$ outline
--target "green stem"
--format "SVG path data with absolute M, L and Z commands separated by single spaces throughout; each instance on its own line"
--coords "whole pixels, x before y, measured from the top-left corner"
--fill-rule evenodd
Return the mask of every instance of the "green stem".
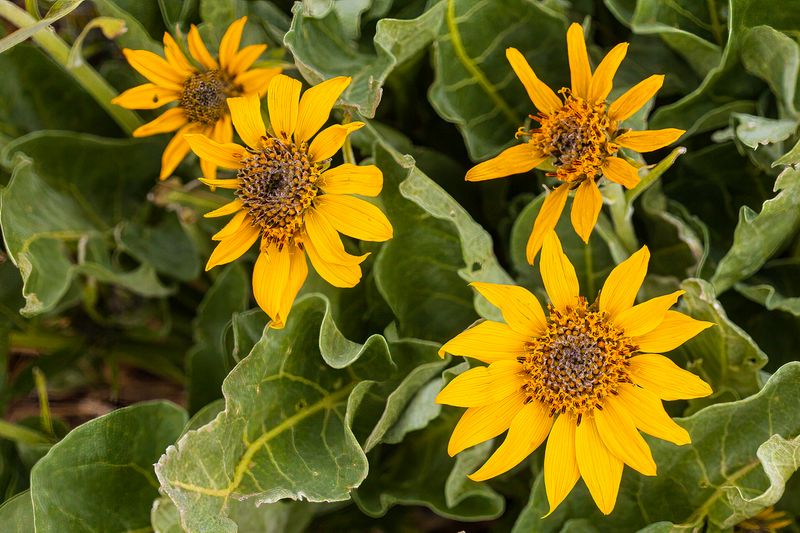
M 51 438 L 35 430 L 18 425 L 2 420 L 0 420 L 0 438 L 7 439 L 12 441 L 30 444 L 46 444 L 54 442 Z
M 722 27 L 719 18 L 717 10 L 716 1 L 714 0 L 707 0 L 707 5 L 709 13 L 711 24 L 711 29 L 715 39 L 717 43 L 721 46 L 723 45 Z
M 72 69 L 67 68 L 70 46 L 54 32 L 48 28 L 34 34 L 31 38 L 35 42 L 85 89 L 98 103 L 117 123 L 126 133 L 130 134 L 143 123 L 138 116 L 131 111 L 115 105 L 110 102 L 118 93 L 96 70 L 86 63 Z M 0 0 L 0 16 L 21 29 L 38 23 L 33 17 L 23 9 L 6 0 Z
M 45 377 L 43 373 L 37 366 L 32 369 L 40 405 L 40 410 L 43 429 L 44 429 L 48 435 L 54 436 L 54 431 L 47 390 Z
M 631 204 L 626 201 L 625 195 L 620 185 L 613 183 L 609 183 L 606 187 L 606 195 L 610 201 L 610 210 L 611 220 L 615 232 L 626 249 L 629 253 L 633 253 L 638 247 L 638 241 L 633 227 L 632 218 L 630 215 Z
M 656 181 L 671 167 L 679 156 L 684 154 L 688 150 L 684 147 L 677 147 L 672 152 L 656 165 L 643 177 L 638 185 L 634 188 L 625 192 L 625 201 L 629 206 Z
M 25 332 L 16 332 L 12 331 L 9 336 L 9 344 L 12 350 L 24 351 L 27 350 L 50 353 L 66 348 L 74 348 L 81 344 L 81 340 L 77 338 L 37 331 Z

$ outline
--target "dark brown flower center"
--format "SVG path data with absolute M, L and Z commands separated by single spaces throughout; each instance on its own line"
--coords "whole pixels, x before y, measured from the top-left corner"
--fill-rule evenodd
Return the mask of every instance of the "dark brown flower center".
M 226 99 L 230 97 L 239 96 L 241 92 L 240 88 L 236 87 L 228 76 L 220 70 L 212 70 L 194 75 L 185 81 L 179 104 L 183 109 L 190 121 L 210 126 L 225 116 L 227 109 Z
M 316 184 L 322 169 L 321 164 L 311 162 L 308 156 L 306 144 L 298 145 L 285 142 L 273 137 L 264 137 L 262 149 L 249 151 L 249 156 L 242 160 L 244 166 L 238 171 L 239 187 L 236 193 L 255 224 L 261 227 L 262 239 L 262 247 L 273 243 L 281 247 L 295 240 L 304 225 L 304 213 L 311 205 L 318 192 Z

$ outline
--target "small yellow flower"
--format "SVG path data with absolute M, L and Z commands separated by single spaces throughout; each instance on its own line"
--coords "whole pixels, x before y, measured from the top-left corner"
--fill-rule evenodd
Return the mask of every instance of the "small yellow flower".
M 259 255 L 253 271 L 253 290 L 257 303 L 272 319 L 271 328 L 284 328 L 293 302 L 308 273 L 306 254 L 317 272 L 335 287 L 354 287 L 361 279 L 360 263 L 369 255 L 353 256 L 346 252 L 339 233 L 370 241 L 385 241 L 393 236 L 392 226 L 380 209 L 368 202 L 350 195 L 377 196 L 383 187 L 382 172 L 374 165 L 359 166 L 347 163 L 327 169 L 331 157 L 340 150 L 347 136 L 364 125 L 360 122 L 329 126 L 314 137 L 328 119 L 333 105 L 352 79 L 345 77 L 333 78 L 307 90 L 300 99 L 301 82 L 281 74 L 273 78 L 268 88 L 267 101 L 272 133 L 267 131 L 261 113 L 259 97 L 255 94 L 227 99 L 233 125 L 247 147 L 232 143 L 220 143 L 204 135 L 192 134 L 185 137 L 192 150 L 203 162 L 238 171 L 234 179 L 201 179 L 207 186 L 234 190 L 236 198 L 222 207 L 206 214 L 206 218 L 235 215 L 213 238 L 219 242 L 208 261 L 206 270 L 236 260 L 260 239 Z
M 480 481 L 499 475 L 521 462 L 547 439 L 544 461 L 544 480 L 551 513 L 561 503 L 581 476 L 600 510 L 607 515 L 614 509 L 624 463 L 647 476 L 656 475 L 656 465 L 640 431 L 679 445 L 690 443 L 690 435 L 667 415 L 660 401 L 703 397 L 713 392 L 705 382 L 658 353 L 672 350 L 713 324 L 669 310 L 684 290 L 633 305 L 646 272 L 650 253 L 645 246 L 611 271 L 597 301 L 590 305 L 579 293 L 577 276 L 553 231 L 545 237 L 541 260 L 541 274 L 551 302 L 547 316 L 535 296 L 522 287 L 484 283 L 472 284 L 486 299 L 501 310 L 506 323 L 485 321 L 467 330 L 445 344 L 439 352 L 479 359 L 489 365 L 473 368 L 456 377 L 437 396 L 438 403 L 468 408 L 453 431 L 448 448 L 450 456 L 509 430 L 502 445 L 470 479 Z
M 540 125 L 530 131 L 521 127 L 516 136 L 527 140 L 470 169 L 466 176 L 466 181 L 480 181 L 527 172 L 548 160 L 556 168 L 550 175 L 563 182 L 545 198 L 527 245 L 527 259 L 532 265 L 546 234 L 554 228 L 564 208 L 569 190 L 576 190 L 571 215 L 572 224 L 583 241 L 587 242 L 596 223 L 602 204 L 602 197 L 597 185 L 601 175 L 630 189 L 639 184 L 638 169 L 616 155 L 621 147 L 641 152 L 649 152 L 671 144 L 683 134 L 685 130 L 673 129 L 634 131 L 619 128 L 620 123 L 631 116 L 656 94 L 663 83 L 664 75 L 653 75 L 633 87 L 608 106 L 606 100 L 612 88 L 613 78 L 627 51 L 628 43 L 622 43 L 613 48 L 592 74 L 581 25 L 572 24 L 567 33 L 568 54 L 571 73 L 571 88 L 561 88 L 560 97 L 538 78 L 521 53 L 513 47 L 506 50 L 507 58 L 539 113 L 530 117 Z
M 189 152 L 189 147 L 183 136 L 188 133 L 204 134 L 221 143 L 229 143 L 234 139 L 230 116 L 226 104 L 226 98 L 244 95 L 263 95 L 273 77 L 281 72 L 281 68 L 250 68 L 268 46 L 264 44 L 252 45 L 239 49 L 242 34 L 247 18 L 243 17 L 230 25 L 220 43 L 218 60 L 211 56 L 201 38 L 197 28 L 192 24 L 188 37 L 189 52 L 196 64 L 189 61 L 169 33 L 165 33 L 163 40 L 166 59 L 146 50 L 123 49 L 123 53 L 131 66 L 151 82 L 127 90 L 111 101 L 116 104 L 129 109 L 155 109 L 172 102 L 178 102 L 154 120 L 136 129 L 133 134 L 136 138 L 177 131 L 164 150 L 160 178 L 166 180 Z M 216 178 L 216 166 L 209 162 L 201 162 L 202 173 L 208 178 Z

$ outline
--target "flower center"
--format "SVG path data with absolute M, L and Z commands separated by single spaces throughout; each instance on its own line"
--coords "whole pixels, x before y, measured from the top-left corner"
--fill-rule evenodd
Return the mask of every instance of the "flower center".
M 532 118 L 540 123 L 540 128 L 521 133 L 531 135 L 531 140 L 541 152 L 553 158 L 553 163 L 556 168 L 555 176 L 562 181 L 567 182 L 581 181 L 588 178 L 592 178 L 601 172 L 601 167 L 605 159 L 618 151 L 619 146 L 610 141 L 610 135 L 616 126 L 606 113 L 605 103 L 593 104 L 582 98 L 574 97 L 569 89 L 564 88 L 560 91 L 564 99 L 564 104 L 560 109 L 549 115 L 541 114 Z
M 183 109 L 190 121 L 210 126 L 214 124 L 227 113 L 226 98 L 241 95 L 241 90 L 235 86 L 227 75 L 220 70 L 216 69 L 193 75 L 185 81 L 179 104 Z
M 243 166 L 238 172 L 239 185 L 236 194 L 251 217 L 254 225 L 260 226 L 263 246 L 273 243 L 281 247 L 293 241 L 304 226 L 304 214 L 318 193 L 316 184 L 322 169 L 322 164 L 310 162 L 305 142 L 299 146 L 292 143 L 286 143 L 274 137 L 263 137 L 263 148 L 256 150 L 249 150 L 249 156 L 242 160 Z
M 581 298 L 579 304 L 561 313 L 551 307 L 547 330 L 544 334 L 528 343 L 526 353 L 518 359 L 527 375 L 524 390 L 530 400 L 536 399 L 549 407 L 551 416 L 557 413 L 568 413 L 578 417 L 596 408 L 602 409 L 603 400 L 610 394 L 616 394 L 619 384 L 631 382 L 627 372 L 628 359 L 638 349 L 627 337 L 607 319 L 606 313 L 598 311 L 587 305 L 585 299 Z

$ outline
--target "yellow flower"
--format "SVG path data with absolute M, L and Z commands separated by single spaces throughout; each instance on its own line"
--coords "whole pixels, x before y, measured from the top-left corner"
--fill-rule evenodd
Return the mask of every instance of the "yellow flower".
M 540 210 L 527 245 L 527 259 L 532 265 L 546 234 L 554 228 L 564 208 L 569 190 L 576 190 L 571 215 L 572 224 L 583 241 L 587 242 L 597 220 L 602 204 L 602 197 L 597 185 L 601 175 L 630 189 L 639 183 L 638 170 L 617 155 L 621 146 L 642 153 L 665 147 L 679 138 L 685 130 L 673 129 L 634 131 L 618 127 L 620 123 L 631 116 L 656 94 L 662 85 L 664 75 L 654 75 L 637 84 L 608 106 L 606 100 L 612 88 L 613 78 L 627 51 L 628 43 L 622 43 L 613 47 L 592 74 L 581 25 L 572 24 L 567 33 L 568 54 L 571 73 L 571 88 L 561 88 L 560 97 L 538 78 L 521 53 L 512 47 L 506 50 L 507 58 L 539 113 L 530 117 L 540 125 L 530 131 L 520 127 L 516 135 L 527 140 L 470 169 L 466 176 L 466 181 L 480 181 L 527 172 L 548 160 L 556 170 L 549 174 L 563 183 L 548 194 Z
M 771 505 L 751 518 L 737 524 L 734 528 L 734 533 L 774 533 L 793 524 L 793 520 L 789 517 L 787 513 L 782 511 L 776 511 Z
M 354 287 L 361 279 L 360 263 L 369 255 L 353 256 L 345 251 L 339 232 L 361 240 L 384 241 L 392 238 L 392 226 L 380 209 L 368 202 L 350 195 L 377 196 L 383 187 L 382 172 L 374 165 L 359 166 L 347 163 L 326 170 L 332 156 L 340 150 L 347 136 L 364 125 L 360 122 L 329 126 L 312 139 L 328 119 L 332 107 L 351 80 L 346 77 L 332 78 L 306 91 L 300 99 L 301 82 L 280 74 L 273 78 L 268 87 L 267 102 L 272 131 L 268 132 L 262 118 L 257 94 L 227 99 L 233 125 L 247 147 L 232 143 L 221 143 L 201 134 L 186 135 L 187 143 L 203 162 L 238 171 L 234 179 L 201 179 L 207 186 L 234 190 L 236 198 L 222 207 L 206 214 L 206 218 L 235 215 L 213 238 L 219 242 L 208 261 L 205 270 L 236 260 L 260 238 L 259 254 L 253 271 L 253 290 L 257 303 L 272 319 L 271 328 L 283 328 L 293 302 L 307 275 L 306 253 L 317 272 L 335 287 Z
M 189 152 L 189 147 L 183 136 L 188 133 L 204 134 L 224 144 L 233 141 L 231 122 L 225 98 L 243 95 L 264 95 L 271 79 L 281 72 L 281 68 L 250 68 L 268 46 L 264 44 L 252 45 L 239 49 L 241 36 L 248 17 L 243 17 L 230 25 L 220 43 L 218 60 L 211 56 L 201 38 L 197 28 L 192 24 L 188 37 L 189 52 L 196 64 L 189 61 L 169 33 L 165 33 L 163 40 L 166 59 L 149 51 L 124 49 L 123 53 L 131 66 L 151 82 L 127 90 L 111 101 L 116 104 L 129 109 L 155 109 L 172 102 L 178 102 L 154 120 L 136 129 L 133 134 L 136 138 L 177 131 L 164 150 L 160 178 L 166 180 Z M 208 178 L 216 178 L 216 166 L 210 162 L 201 162 L 202 173 Z
M 484 283 L 472 284 L 486 299 L 501 310 L 506 323 L 485 321 L 467 330 L 445 344 L 439 352 L 479 359 L 489 365 L 473 368 L 456 377 L 437 396 L 438 403 L 468 408 L 453 431 L 448 448 L 450 456 L 509 430 L 503 443 L 471 479 L 481 481 L 510 470 L 548 439 L 544 457 L 544 480 L 551 513 L 561 503 L 581 476 L 602 513 L 609 514 L 614 508 L 624 463 L 647 476 L 656 475 L 656 464 L 639 430 L 679 445 L 690 443 L 690 435 L 667 415 L 660 401 L 704 397 L 712 392 L 705 382 L 658 353 L 670 351 L 711 325 L 669 309 L 684 291 L 678 291 L 634 306 L 635 297 L 646 274 L 649 252 L 645 246 L 612 271 L 594 305 L 581 298 L 575 272 L 553 231 L 545 236 L 541 261 L 541 274 L 551 302 L 547 316 L 534 295 L 522 287 Z

